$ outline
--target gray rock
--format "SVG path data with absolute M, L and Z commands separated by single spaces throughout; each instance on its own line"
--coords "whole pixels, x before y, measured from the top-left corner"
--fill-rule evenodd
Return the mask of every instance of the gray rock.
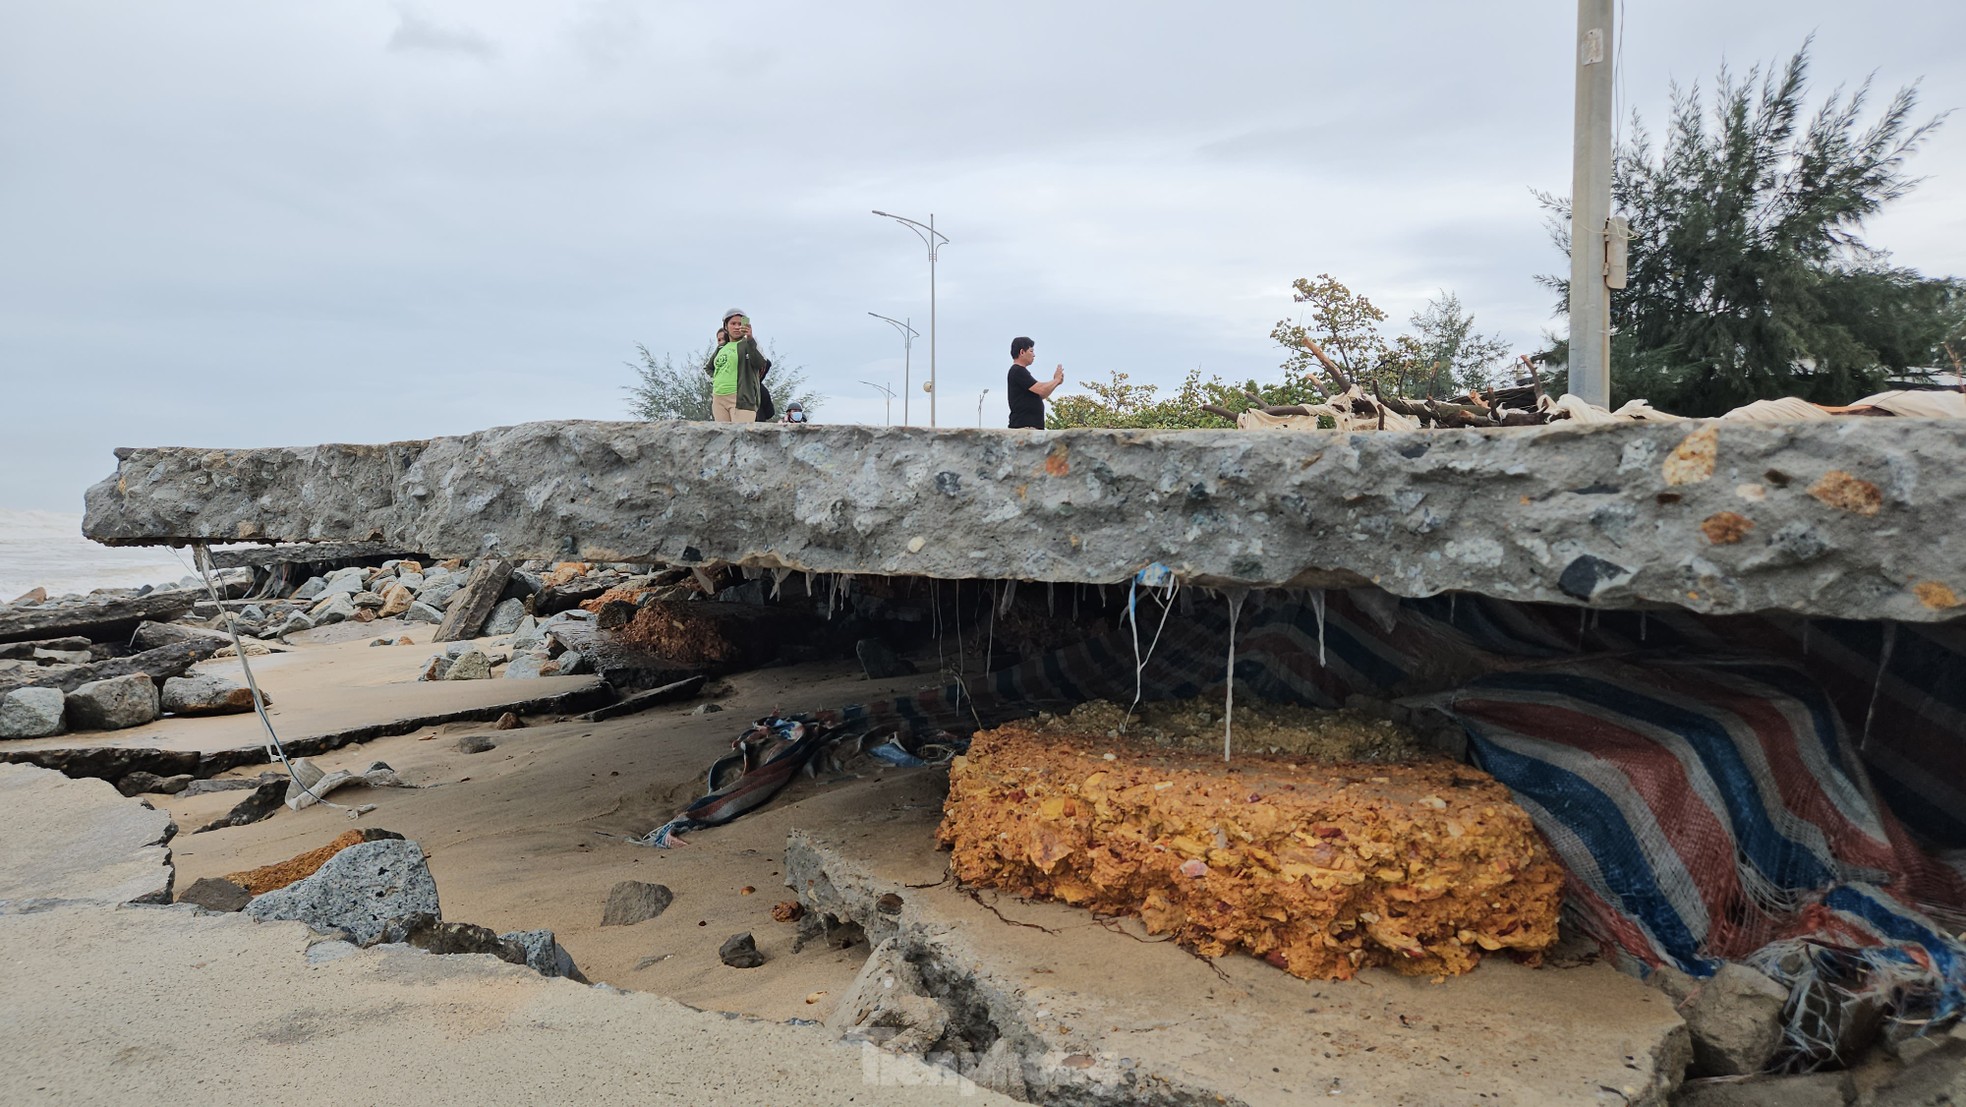
M 419 601 L 439 611 L 463 586 L 464 580 L 456 574 L 436 583 L 429 583 L 426 579 L 426 585 L 419 595 Z
M 1693 1076 L 1747 1075 L 1763 1071 L 1781 1044 L 1788 990 L 1756 970 L 1733 962 L 1724 962 L 1717 974 L 1703 981 L 1665 966 L 1655 972 L 1653 982 L 1672 997 L 1691 1034 L 1694 1053 Z
M 419 914 L 386 922 L 377 938 L 369 944 L 399 943 L 440 955 L 486 954 L 515 965 L 527 965 L 526 951 L 516 943 L 504 939 L 488 928 L 466 923 L 443 922 L 432 914 Z
M 327 625 L 344 621 L 354 618 L 357 610 L 351 598 L 352 593 L 334 593 L 307 613 L 317 626 Z
M 496 748 L 496 743 L 489 737 L 482 735 L 468 735 L 460 738 L 456 744 L 457 752 L 468 755 L 488 752 Z
M 421 915 L 442 919 L 437 889 L 418 844 L 405 840 L 383 840 L 356 844 L 335 855 L 316 873 L 291 885 L 257 897 L 245 908 L 245 915 L 260 920 L 279 919 L 301 921 L 319 932 L 343 928 L 359 946 L 377 942 L 389 923 Z
M 496 604 L 488 617 L 482 632 L 483 636 L 496 636 L 514 632 L 522 620 L 527 617 L 523 601 L 518 599 L 505 599 Z
M 66 719 L 70 730 L 121 729 L 148 724 L 160 716 L 160 700 L 156 685 L 148 673 L 136 673 L 87 683 L 68 693 L 66 700 Z
M 396 583 L 414 592 L 421 590 L 427 579 L 424 574 L 413 572 L 409 573 L 398 573 Z
M 413 602 L 405 612 L 404 617 L 407 621 L 434 624 L 440 624 L 443 616 L 441 611 L 424 602 Z
M 592 665 L 583 654 L 573 650 L 566 650 L 555 660 L 559 668 L 559 675 L 574 675 L 592 672 Z
M 617 883 L 610 891 L 603 913 L 602 926 L 631 925 L 658 917 L 673 903 L 674 895 L 666 886 L 629 880 Z
M 543 636 L 537 619 L 529 614 L 523 617 L 513 629 L 510 645 L 515 652 L 533 648 L 543 643 Z
M 444 648 L 444 656 L 454 660 L 468 653 L 482 649 L 473 641 L 460 641 L 447 644 Z
M 910 662 L 900 657 L 883 640 L 876 638 L 865 638 L 856 643 L 856 653 L 866 676 L 870 679 L 883 679 L 916 673 L 916 667 Z
M 471 650 L 457 657 L 443 677 L 446 681 L 488 679 L 492 676 L 492 662 L 490 657 L 481 651 Z
M 264 609 L 256 604 L 249 604 L 239 612 L 241 618 L 253 622 L 265 622 L 266 616 Z
M 132 797 L 145 794 L 176 794 L 184 792 L 194 779 L 189 773 L 163 776 L 144 771 L 137 771 L 126 774 L 115 785 L 122 795 Z
M 253 793 L 234 806 L 224 817 L 199 827 L 194 834 L 250 824 L 269 817 L 282 806 L 288 786 L 287 777 L 281 775 L 262 779 L 255 787 Z
M 162 710 L 179 715 L 211 715 L 247 712 L 254 710 L 251 690 L 242 684 L 214 674 L 195 673 L 187 676 L 166 679 L 161 694 Z M 262 702 L 270 705 L 274 701 L 262 691 Z
M 329 579 L 326 584 L 322 594 L 324 598 L 336 596 L 346 596 L 351 597 L 363 591 L 363 584 L 358 576 L 343 575 Z
M 503 678 L 528 679 L 543 676 L 542 668 L 551 663 L 543 651 L 527 651 L 514 657 L 503 673 Z
M 744 969 L 761 967 L 767 958 L 757 948 L 751 932 L 741 932 L 726 939 L 719 948 L 719 957 L 722 963 L 730 967 Z
M 452 658 L 441 655 L 431 657 L 425 668 L 418 678 L 422 681 L 430 681 L 443 680 L 453 665 Z
M 254 897 L 243 887 L 223 878 L 213 877 L 203 877 L 181 892 L 175 900 L 179 903 L 190 903 L 214 912 L 235 912 L 243 910 Z
M 1871 1103 L 1872 1107 L 1936 1107 L 1966 1104 L 1966 1040 L 1952 1038 L 1925 1052 L 1891 1079 L 1879 1086 Z M 1780 1107 L 1802 1107 L 1791 1102 Z
M 57 687 L 16 688 L 0 697 L 0 738 L 35 738 L 56 735 L 64 731 L 65 695 Z
M 300 612 L 293 612 L 286 617 L 275 632 L 275 637 L 282 638 L 295 633 L 313 629 L 316 623 L 305 614 Z
M 713 702 L 699 705 L 690 712 L 696 715 L 704 715 L 721 712 L 725 709 L 719 704 Z
M 46 664 L 85 664 L 93 660 L 93 655 L 87 650 L 60 650 L 37 648 L 31 652 L 31 660 Z
M 558 944 L 554 932 L 548 928 L 509 932 L 499 936 L 503 939 L 516 944 L 525 952 L 525 963 L 545 976 L 565 978 L 585 982 L 584 977 L 569 954 Z
M 387 603 L 383 596 L 375 592 L 363 590 L 354 594 L 350 597 L 350 601 L 357 609 L 376 610 L 381 608 Z
M 1795 1076 L 1764 1077 L 1740 1081 L 1724 1081 L 1688 1080 L 1673 1101 L 1674 1107 L 1844 1107 L 1850 1100 L 1852 1082 L 1849 1072 L 1821 1072 Z
M 852 984 L 839 998 L 825 1025 L 837 1035 L 843 1036 L 867 1025 L 881 1000 L 903 995 L 928 996 L 929 992 L 917 967 L 906 959 L 897 939 L 889 937 L 871 951 Z
M 310 578 L 294 591 L 289 598 L 294 601 L 299 602 L 311 601 L 322 595 L 326 589 L 326 580 L 317 576 Z

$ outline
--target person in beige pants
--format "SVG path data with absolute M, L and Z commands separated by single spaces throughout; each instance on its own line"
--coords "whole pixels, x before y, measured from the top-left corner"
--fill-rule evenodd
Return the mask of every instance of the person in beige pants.
M 756 343 L 748 315 L 741 310 L 733 308 L 724 313 L 722 329 L 718 330 L 716 347 L 704 369 L 712 380 L 712 416 L 715 421 L 741 423 L 755 421 L 761 398 L 761 382 L 771 366 Z

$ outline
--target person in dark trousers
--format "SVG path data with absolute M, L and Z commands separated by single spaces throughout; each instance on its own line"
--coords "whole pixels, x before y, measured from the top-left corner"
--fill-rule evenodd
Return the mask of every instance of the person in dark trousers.
M 1044 429 L 1044 402 L 1064 381 L 1064 372 L 1061 363 L 1048 381 L 1036 381 L 1029 369 L 1035 358 L 1035 344 L 1031 338 L 1019 336 L 1011 344 L 1012 363 L 1007 378 L 1007 396 L 1009 411 L 1009 427 L 1013 429 Z
M 716 422 L 757 422 L 764 399 L 762 380 L 771 367 L 770 361 L 764 357 L 752 333 L 748 316 L 738 308 L 724 312 L 723 325 L 717 336 L 717 346 L 704 369 L 712 380 L 712 417 Z

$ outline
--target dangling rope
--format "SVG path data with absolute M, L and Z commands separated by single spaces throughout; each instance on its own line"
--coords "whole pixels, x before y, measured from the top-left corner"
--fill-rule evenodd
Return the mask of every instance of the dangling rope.
M 221 612 L 252 698 L 255 711 L 267 734 L 268 742 L 264 748 L 271 759 L 277 759 L 287 772 L 293 784 L 318 803 L 346 812 L 350 819 L 375 809 L 373 804 L 350 807 L 329 801 L 313 791 L 311 786 L 300 781 L 265 710 L 264 699 L 248 664 L 246 651 L 237 631 L 236 622 L 224 608 L 213 579 L 213 566 L 207 545 L 201 542 L 193 545 L 194 563 L 199 571 L 209 597 Z
M 1224 745 L 1224 763 L 1230 762 L 1232 747 L 1234 667 L 1235 663 L 1235 636 L 1241 608 L 1247 591 L 1238 589 L 1228 592 L 1227 597 L 1230 617 L 1225 688 Z

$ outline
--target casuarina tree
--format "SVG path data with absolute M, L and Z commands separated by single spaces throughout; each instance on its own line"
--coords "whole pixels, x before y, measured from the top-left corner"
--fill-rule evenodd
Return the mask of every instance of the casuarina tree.
M 648 420 L 668 419 L 711 420 L 711 378 L 702 369 L 714 353 L 713 345 L 679 363 L 668 353 L 657 359 L 645 345 L 637 344 L 638 360 L 624 363 L 636 373 L 637 382 L 626 387 L 631 413 L 637 418 Z M 774 366 L 765 381 L 780 412 L 793 402 L 800 403 L 810 417 L 823 399 L 808 384 L 803 367 L 786 364 L 773 346 L 765 353 Z
M 1789 394 L 1824 403 L 1848 402 L 1879 388 L 1893 375 L 1945 363 L 1944 343 L 1958 327 L 1960 285 L 1899 266 L 1863 238 L 1866 221 L 1915 187 L 1905 164 L 1941 120 L 1916 120 L 1916 87 L 1903 88 L 1874 112 L 1869 81 L 1848 92 L 1834 90 L 1812 112 L 1807 105 L 1808 42 L 1784 66 L 1752 69 L 1738 80 L 1723 66 L 1710 98 L 1698 87 L 1673 87 L 1670 122 L 1658 147 L 1637 117 L 1614 157 L 1613 202 L 1631 223 L 1628 287 L 1612 292 L 1613 403 L 1640 396 L 1681 415 L 1713 415 L 1755 399 Z M 1558 247 L 1569 253 L 1569 200 L 1541 193 Z M 1567 280 L 1545 277 L 1559 295 L 1559 312 L 1567 310 Z

